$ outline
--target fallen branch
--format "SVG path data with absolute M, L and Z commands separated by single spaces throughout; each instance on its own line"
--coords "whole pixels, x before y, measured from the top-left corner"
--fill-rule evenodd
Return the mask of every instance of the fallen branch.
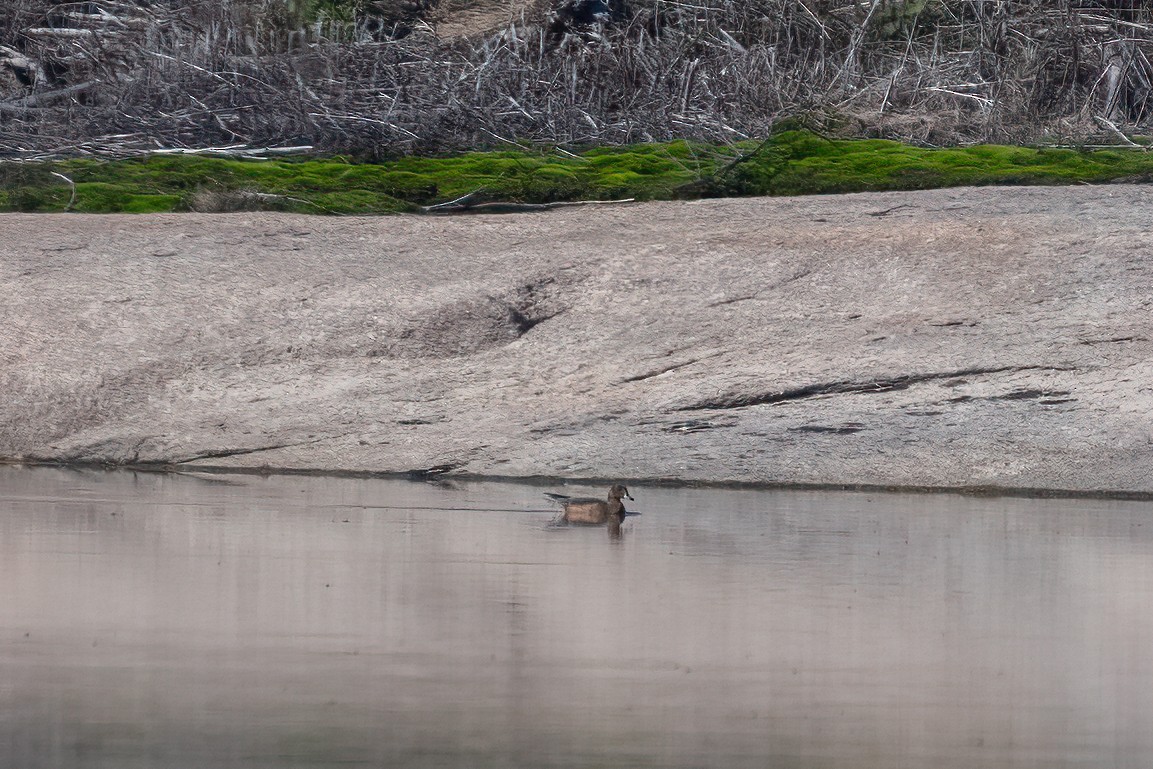
M 102 29 L 84 29 L 68 27 L 51 28 L 41 27 L 33 27 L 25 30 L 24 34 L 36 37 L 54 37 L 75 39 L 78 38 L 90 38 L 100 34 L 113 34 L 106 30 Z
M 86 82 L 60 89 L 34 94 L 12 102 L 0 102 L 0 112 L 7 112 L 20 113 L 41 104 L 82 92 L 99 83 L 99 79 Z
M 63 174 L 51 170 L 51 175 L 60 179 L 67 183 L 70 187 L 71 193 L 69 201 L 64 210 L 66 213 L 72 210 L 76 200 L 76 186 L 73 180 Z
M 1134 142 L 1113 122 L 1102 116 L 1094 116 L 1094 120 L 1100 125 L 1121 140 L 1123 144 L 1129 147 L 1134 148 L 1149 149 Z
M 421 208 L 421 213 L 430 214 L 493 214 L 538 212 L 552 210 L 557 208 L 593 205 L 608 205 L 625 204 L 635 202 L 634 198 L 607 201 L 590 200 L 541 203 L 496 202 L 480 203 L 473 203 L 465 202 L 461 204 L 456 201 Z
M 306 145 L 287 147 L 248 148 L 242 145 L 227 147 L 185 148 L 166 148 L 147 151 L 147 155 L 194 155 L 255 158 L 270 156 L 279 156 L 310 153 L 313 149 L 313 145 Z
M 477 205 L 474 201 L 486 188 L 483 187 L 466 194 L 453 200 L 438 204 L 422 207 L 422 213 L 440 213 L 443 211 L 454 212 L 463 208 Z

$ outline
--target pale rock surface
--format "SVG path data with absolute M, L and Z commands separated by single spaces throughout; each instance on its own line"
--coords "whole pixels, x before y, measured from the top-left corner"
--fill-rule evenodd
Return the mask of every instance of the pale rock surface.
M 264 214 L 139 216 L 7 215 L 0 221 L 0 458 L 33 460 L 381 472 L 437 470 L 493 476 L 1153 492 L 1153 190 L 1139 186 L 977 189 L 799 198 L 656 203 L 503 216 L 328 218 Z

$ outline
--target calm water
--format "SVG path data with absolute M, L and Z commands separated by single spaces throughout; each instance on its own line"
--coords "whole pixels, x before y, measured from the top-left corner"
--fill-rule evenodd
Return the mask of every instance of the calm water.
M 289 477 L 193 477 L 0 468 L 0 768 L 197 769 L 227 767 L 717 767 L 800 768 L 1149 767 L 1153 765 L 1153 503 L 632 488 L 641 516 L 629 518 L 621 542 L 599 528 L 555 529 L 539 488 L 487 483 L 448 488 L 416 483 Z

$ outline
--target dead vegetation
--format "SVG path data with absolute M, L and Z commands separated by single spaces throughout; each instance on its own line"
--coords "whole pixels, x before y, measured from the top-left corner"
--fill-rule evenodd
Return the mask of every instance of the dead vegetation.
M 437 24 L 449 24 L 454 13 L 492 11 L 492 3 L 377 2 L 346 18 L 322 14 L 306 21 L 272 0 L 248 3 L 111 0 L 57 4 L 40 0 L 10 0 L 0 23 L 0 153 L 12 157 L 136 154 L 160 149 L 304 146 L 322 152 L 377 157 L 530 143 L 568 145 L 645 142 L 683 138 L 717 142 L 764 136 L 784 117 L 798 117 L 819 130 L 938 144 L 984 141 L 1127 142 L 1150 123 L 1153 11 L 1134 0 L 1062 0 L 1052 3 L 993 0 L 677 0 L 634 0 L 590 5 L 584 0 L 553 5 L 537 2 L 486 34 L 437 35 Z

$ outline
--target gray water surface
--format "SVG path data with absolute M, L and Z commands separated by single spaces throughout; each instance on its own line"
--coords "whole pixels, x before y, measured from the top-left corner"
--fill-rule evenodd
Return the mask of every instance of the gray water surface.
M 398 481 L 292 477 L 154 475 L 0 467 L 0 768 L 197 769 L 223 767 L 721 767 L 798 768 L 1149 767 L 1153 765 L 1153 503 L 845 493 L 633 488 L 637 510 L 616 542 L 601 528 L 555 528 L 541 488 L 488 482 L 446 487 Z

